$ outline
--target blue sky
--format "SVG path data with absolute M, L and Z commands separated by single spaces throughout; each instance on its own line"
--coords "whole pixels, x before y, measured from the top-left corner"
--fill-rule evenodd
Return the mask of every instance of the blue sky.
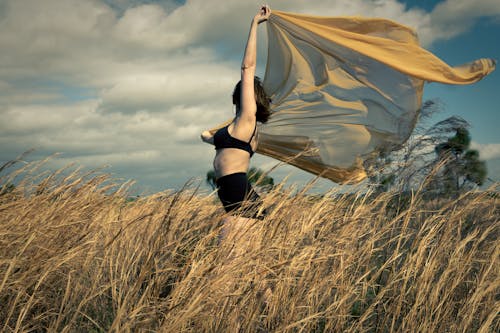
M 473 148 L 480 149 L 482 157 L 488 158 L 487 162 L 490 178 L 496 181 L 500 181 L 500 159 L 498 153 L 498 144 L 500 140 L 499 122 L 500 104 L 500 94 L 498 93 L 500 85 L 500 76 L 497 70 L 476 84 L 463 86 L 453 86 L 434 83 L 427 84 L 424 93 L 424 98 L 433 99 L 437 98 L 443 102 L 442 112 L 433 118 L 437 121 L 453 115 L 457 115 L 468 121 L 471 126 L 469 130 L 474 143 Z M 465 63 L 477 58 L 486 57 L 500 60 L 500 44 L 498 38 L 500 31 L 499 19 L 489 18 L 480 19 L 469 31 L 449 40 L 444 40 L 434 43 L 429 49 L 448 63 L 454 65 Z M 496 157 L 490 159 L 489 153 Z
M 191 177 L 202 179 L 211 165 L 213 149 L 199 141 L 199 132 L 226 119 L 231 115 L 230 93 L 239 75 L 239 66 L 250 20 L 260 2 L 243 0 L 140 1 L 136 0 L 0 0 L 0 124 L 0 161 L 4 162 L 31 148 L 37 149 L 28 159 L 40 159 L 56 153 L 61 153 L 51 161 L 54 168 L 74 163 L 90 169 L 108 165 L 107 170 L 116 178 L 136 180 L 138 191 L 151 192 L 180 187 Z M 330 16 L 353 15 L 385 17 L 410 26 L 416 30 L 424 46 L 450 65 L 458 65 L 480 58 L 500 59 L 500 0 L 399 1 L 393 0 L 269 0 L 270 7 L 284 11 Z M 452 115 L 458 115 L 469 122 L 474 147 L 487 162 L 490 179 L 500 181 L 500 132 L 497 128 L 498 120 L 500 75 L 497 70 L 476 84 L 464 86 L 451 86 L 433 83 L 426 85 L 424 99 L 439 98 L 443 111 L 432 120 L 438 121 Z M 310 179 L 310 175 L 291 167 L 280 167 L 270 175 L 279 181 L 291 173 L 290 182 L 303 183 Z M 259 74 L 263 76 L 265 60 L 265 28 L 259 28 Z M 266 169 L 274 165 L 277 161 L 257 155 L 251 164 Z M 324 181 L 321 188 L 333 186 L 329 181 Z

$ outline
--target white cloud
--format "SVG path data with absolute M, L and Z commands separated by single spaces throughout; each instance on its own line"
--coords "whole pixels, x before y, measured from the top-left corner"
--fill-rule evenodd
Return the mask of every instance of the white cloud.
M 433 42 L 439 40 L 452 38 L 461 34 L 469 30 L 478 19 L 489 17 L 495 19 L 500 19 L 500 2 L 497 0 L 477 0 L 473 1 L 467 0 L 446 0 L 437 4 L 433 11 L 429 15 L 426 19 L 425 25 L 419 29 L 421 39 L 424 45 L 429 45 Z
M 151 48 L 168 49 L 183 47 L 192 40 L 188 30 L 184 29 L 178 29 L 179 27 L 175 21 L 175 13 L 169 15 L 160 5 L 154 4 L 149 4 L 130 8 L 126 10 L 124 14 L 113 28 L 113 33 L 119 40 L 139 46 L 146 46 Z
M 470 148 L 471 146 L 471 148 L 479 151 L 481 160 L 491 160 L 500 158 L 500 143 L 489 143 L 485 144 L 483 143 L 471 142 Z
M 134 112 L 138 110 L 165 111 L 170 107 L 176 105 L 193 105 L 212 104 L 216 101 L 221 100 L 222 96 L 226 95 L 225 102 L 230 102 L 228 88 L 232 87 L 238 76 L 226 65 L 193 63 L 189 66 L 180 66 L 176 68 L 162 70 L 160 67 L 156 73 L 146 73 L 121 77 L 119 81 L 112 87 L 103 91 L 101 104 L 99 108 L 103 110 L 113 110 L 123 112 Z

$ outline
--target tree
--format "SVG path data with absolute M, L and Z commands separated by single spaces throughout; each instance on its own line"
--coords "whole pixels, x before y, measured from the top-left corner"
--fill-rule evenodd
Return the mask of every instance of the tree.
M 405 192 L 423 185 L 425 189 L 433 193 L 443 193 L 463 189 L 482 184 L 486 178 L 486 166 L 484 162 L 479 160 L 479 152 L 469 149 L 471 139 L 467 129 L 469 125 L 465 120 L 459 117 L 453 116 L 430 126 L 420 121 L 409 139 L 396 150 L 393 146 L 381 151 L 371 159 L 367 160 L 365 167 L 368 171 L 372 187 L 377 191 L 386 191 L 390 188 Z M 425 101 L 420 115 L 427 119 L 436 112 L 437 105 L 435 101 Z M 441 166 L 440 170 L 436 170 Z
M 266 174 L 263 170 L 253 167 L 251 167 L 248 173 L 248 179 L 250 183 L 255 185 L 256 186 L 266 188 L 272 188 L 274 185 L 274 179 Z
M 267 175 L 263 170 L 253 167 L 251 167 L 248 172 L 248 179 L 251 184 L 257 187 L 266 188 L 271 188 L 274 186 L 274 182 L 273 178 Z M 217 187 L 216 182 L 215 170 L 209 170 L 206 175 L 206 182 L 214 191 Z
M 209 186 L 214 190 L 217 188 L 216 181 L 216 177 L 215 172 L 212 168 L 212 170 L 209 170 L 206 175 L 206 181 Z
M 434 164 L 434 145 L 443 141 L 453 129 L 467 123 L 463 120 L 456 117 L 452 117 L 433 125 L 429 125 L 427 122 L 433 115 L 439 111 L 440 105 L 438 100 L 429 100 L 423 103 L 422 107 L 419 111 L 419 120 L 414 129 L 410 137 L 404 143 L 399 146 L 390 146 L 382 148 L 370 158 L 367 158 L 364 166 L 367 171 L 370 182 L 370 187 L 379 192 L 394 189 L 405 192 L 421 184 L 432 169 Z
M 445 142 L 436 145 L 435 149 L 437 162 L 441 162 L 443 166 L 442 172 L 438 175 L 437 180 L 442 184 L 441 192 L 450 194 L 465 189 L 469 189 L 474 186 L 481 186 L 484 182 L 487 175 L 487 171 L 485 162 L 479 159 L 479 152 L 476 150 L 469 149 L 471 140 L 469 132 L 466 127 L 456 128 L 456 134 Z

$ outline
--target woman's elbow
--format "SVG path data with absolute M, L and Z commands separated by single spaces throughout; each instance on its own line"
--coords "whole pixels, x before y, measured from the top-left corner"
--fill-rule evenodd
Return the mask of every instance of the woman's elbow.
M 201 140 L 204 142 L 209 143 L 211 144 L 212 142 L 213 137 L 210 133 L 209 131 L 203 131 L 200 135 Z
M 256 66 L 255 62 L 245 62 L 242 64 L 241 71 L 242 75 L 246 73 L 247 73 L 253 76 L 255 72 L 256 68 Z

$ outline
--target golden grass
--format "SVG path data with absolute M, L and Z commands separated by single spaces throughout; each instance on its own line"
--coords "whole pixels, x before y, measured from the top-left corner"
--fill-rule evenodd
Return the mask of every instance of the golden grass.
M 313 197 L 278 187 L 264 197 L 265 205 L 274 207 L 264 220 L 235 228 L 221 244 L 217 241 L 224 212 L 214 196 L 199 195 L 193 185 L 172 193 L 160 193 L 133 201 L 127 200 L 127 185 L 117 186 L 98 173 L 85 174 L 63 170 L 53 173 L 42 173 L 36 164 L 29 164 L 20 171 L 4 175 L 1 182 L 6 185 L 13 176 L 18 178 L 16 189 L 0 194 L 0 332 L 48 331 L 55 332 L 91 331 L 136 332 L 376 332 L 496 332 L 500 329 L 499 224 L 498 199 L 484 192 L 469 192 L 454 200 L 425 201 L 420 194 L 402 196 L 395 193 L 342 195 L 334 193 Z

